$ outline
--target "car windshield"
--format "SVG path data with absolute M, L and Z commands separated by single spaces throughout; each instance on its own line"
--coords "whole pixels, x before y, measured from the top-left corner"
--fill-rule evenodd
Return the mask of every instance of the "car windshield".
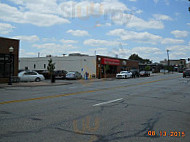
M 122 71 L 122 72 L 119 73 L 121 74 L 129 73 L 126 71 Z
M 75 72 L 69 72 L 66 74 L 75 74 Z

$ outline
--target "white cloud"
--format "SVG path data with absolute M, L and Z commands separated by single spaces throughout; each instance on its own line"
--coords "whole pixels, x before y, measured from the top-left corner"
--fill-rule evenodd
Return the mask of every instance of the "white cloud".
M 157 42 L 161 41 L 162 37 L 157 35 L 152 34 L 147 32 L 139 32 L 129 31 L 122 29 L 117 29 L 113 30 L 107 33 L 107 35 L 118 36 L 123 40 L 131 40 L 136 42 L 140 42 L 154 44 L 159 43 Z
M 116 0 L 110 1 L 112 0 L 105 0 L 101 2 L 95 2 L 85 1 L 75 2 L 73 1 L 63 2 L 59 5 L 60 9 L 61 9 L 60 14 L 65 17 L 79 17 L 77 18 L 84 17 L 101 15 L 105 15 L 111 12 L 116 11 L 122 11 L 129 10 L 126 6 L 126 5 Z
M 71 44 L 63 44 L 49 43 L 45 43 L 43 44 L 33 44 L 32 46 L 38 49 L 42 56 L 51 55 L 55 56 L 59 56 L 63 54 L 65 54 L 72 50 L 72 49 L 76 49 L 80 47 L 76 47 Z
M 84 41 L 84 45 L 92 46 L 96 47 L 105 46 L 119 46 L 120 42 L 116 41 L 101 40 L 91 39 L 86 40 Z M 125 43 L 122 44 L 127 45 Z
M 139 55 L 139 56 L 143 58 L 147 58 L 153 60 L 159 61 L 159 59 L 160 61 L 159 56 L 163 54 L 163 53 L 159 48 L 153 47 L 135 47 L 131 49 L 123 48 L 116 48 L 112 50 L 109 53 L 109 57 L 110 55 L 115 56 L 116 54 L 119 55 L 120 58 L 128 58 L 131 54 L 135 54 L 134 53 Z
M 29 23 L 38 26 L 51 26 L 57 24 L 69 23 L 69 21 L 65 19 L 60 17 L 53 14 L 38 13 L 36 12 L 26 11 L 24 12 L 20 10 L 20 11 L 15 7 L 10 6 L 6 4 L 0 3 L 0 19 L 4 21 L 10 22 L 21 23 Z
M 65 44 L 70 44 L 77 43 L 79 42 L 75 40 L 71 40 L 61 39 L 60 41 Z
M 33 52 L 27 51 L 23 49 L 20 49 L 19 53 L 19 57 L 37 57 L 38 53 L 36 52 L 37 53 Z
M 186 53 L 190 53 L 190 45 L 176 45 L 172 46 L 168 46 L 167 49 L 171 50 L 171 52 L 176 52 L 181 51 Z
M 127 24 L 127 27 L 141 29 L 163 29 L 164 27 L 164 25 L 161 21 L 153 20 L 146 21 L 142 19 L 135 16 L 133 16 L 131 21 Z
M 168 0 L 162 0 L 161 2 L 163 2 L 167 5 L 170 5 L 170 1 Z M 156 2 L 156 5 L 159 1 L 160 2 L 160 0 L 153 0 L 155 4 Z
M 173 46 L 169 46 L 165 48 L 170 50 L 170 57 L 173 59 L 177 59 L 186 58 L 186 59 L 190 57 L 190 45 L 177 45 Z
M 156 3 L 158 3 L 160 1 L 158 0 L 152 0 Z
M 122 29 L 114 29 L 116 30 L 112 30 L 107 33 L 107 35 L 115 36 L 119 36 L 122 40 L 138 42 L 142 43 L 157 44 L 159 43 L 164 44 L 180 44 L 184 43 L 184 40 L 169 38 L 164 38 L 158 35 L 153 34 L 146 32 L 139 32 L 129 31 Z
M 73 35 L 74 36 L 88 36 L 88 34 L 89 36 L 88 31 L 80 30 L 68 30 L 67 33 L 69 33 Z
M 22 36 L 15 36 L 12 38 L 17 39 L 18 39 L 22 41 L 33 42 L 39 41 L 39 37 L 35 35 L 28 36 L 24 35 L 20 35 Z
M 89 55 L 94 55 L 94 54 L 96 50 L 96 55 L 99 55 L 110 56 L 109 51 L 109 49 L 107 48 L 90 48 L 87 53 Z M 112 56 L 112 55 L 111 54 L 111 56 Z
M 174 30 L 175 31 L 171 31 L 171 35 L 172 34 L 177 38 L 187 37 L 189 33 L 190 32 L 186 31 Z
M 67 48 L 63 46 L 59 45 L 61 44 L 51 43 L 46 43 L 44 44 L 34 44 L 33 47 L 38 48 L 38 49 L 40 52 L 42 56 L 51 55 L 55 55 L 53 56 L 57 55 L 60 55 L 64 53 L 65 53 Z
M 58 49 L 63 48 L 60 44 L 52 43 L 46 43 L 44 44 L 34 44 L 33 47 L 36 47 L 40 49 L 40 48 L 44 48 L 48 50 L 49 49 Z
M 187 23 L 188 26 L 190 26 L 190 23 Z
M 113 14 L 112 19 L 113 23 L 120 25 L 124 25 L 128 27 L 129 28 L 134 28 L 142 30 L 143 29 L 162 29 L 164 28 L 164 24 L 160 21 L 156 20 L 149 20 L 147 21 L 137 17 L 138 16 L 136 16 L 132 14 L 129 14 L 119 13 L 114 15 Z
M 9 24 L 5 23 L 0 23 L 0 34 L 8 34 L 13 31 L 13 30 L 15 27 Z
M 105 27 L 103 26 L 109 27 L 113 24 L 109 23 L 105 23 L 105 24 L 98 23 L 94 26 L 97 27 Z
M 56 38 L 54 37 L 50 38 L 42 38 L 42 41 L 45 42 L 55 42 L 56 40 Z
M 173 20 L 170 16 L 166 15 L 158 14 L 154 14 L 153 17 L 157 20 L 164 20 L 169 21 Z
M 166 38 L 162 40 L 161 43 L 164 44 L 180 44 L 184 43 L 184 40 L 174 39 L 170 38 Z
M 80 1 L 81 2 L 72 1 L 68 1 L 62 2 L 55 0 L 46 1 L 42 0 L 29 0 L 25 1 L 19 0 L 10 0 L 17 4 L 19 4 L 19 8 L 13 7 L 9 5 L 1 3 L 0 6 L 0 19 L 5 21 L 19 23 L 29 23 L 38 26 L 46 26 L 46 27 L 58 24 L 71 23 L 67 18 L 79 18 L 82 20 L 88 20 L 88 17 L 93 16 L 93 18 L 100 18 L 100 16 L 104 16 L 104 23 L 111 23 L 107 21 L 111 19 L 113 23 L 118 24 L 123 24 L 130 28 L 147 29 L 162 29 L 165 27 L 161 21 L 153 20 L 144 20 L 133 15 L 134 14 L 129 14 L 129 12 L 133 13 L 124 3 L 120 2 L 117 0 L 104 0 L 100 2 Z M 142 13 L 142 10 L 137 10 L 135 13 Z
M 136 10 L 135 13 L 140 14 L 144 13 L 143 12 L 142 10 Z
M 136 0 L 130 0 L 128 1 L 134 2 L 138 1 Z
M 145 54 L 161 54 L 162 53 L 160 49 L 155 47 L 136 47 L 132 49 L 132 52 L 140 54 L 142 53 Z

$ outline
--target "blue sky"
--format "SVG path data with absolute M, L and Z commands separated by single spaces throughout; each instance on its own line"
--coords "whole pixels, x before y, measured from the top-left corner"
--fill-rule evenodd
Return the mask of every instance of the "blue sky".
M 190 3 L 188 0 L 106 0 L 84 1 L 46 0 L 0 0 L 0 36 L 4 37 L 20 39 L 20 57 L 37 57 L 39 51 L 41 56 L 45 56 L 50 54 L 54 56 L 61 56 L 62 54 L 66 54 L 78 52 L 91 55 L 98 54 L 110 56 L 114 56 L 117 55 L 122 58 L 127 58 L 134 53 L 139 54 L 141 57 L 150 59 L 157 62 L 166 58 L 166 50 L 170 49 L 170 59 L 190 58 L 190 13 L 188 10 Z

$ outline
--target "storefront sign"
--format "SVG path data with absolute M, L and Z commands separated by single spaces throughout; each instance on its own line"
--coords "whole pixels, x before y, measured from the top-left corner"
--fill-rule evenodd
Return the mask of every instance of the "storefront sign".
M 112 65 L 119 66 L 120 64 L 120 60 L 107 58 L 102 58 L 101 63 L 102 64 Z

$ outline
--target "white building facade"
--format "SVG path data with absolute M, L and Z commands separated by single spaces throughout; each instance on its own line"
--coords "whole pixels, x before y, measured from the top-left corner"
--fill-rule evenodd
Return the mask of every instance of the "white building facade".
M 62 57 L 44 57 L 26 58 L 20 58 L 19 61 L 19 70 L 26 70 L 24 69 L 34 70 L 38 71 L 47 70 L 48 62 L 48 60 L 52 59 L 53 63 L 55 63 L 55 70 L 64 70 L 68 72 L 69 71 L 76 71 L 80 72 L 84 77 L 85 72 L 88 72 L 90 77 L 92 76 L 96 76 L 96 56 L 64 56 Z

